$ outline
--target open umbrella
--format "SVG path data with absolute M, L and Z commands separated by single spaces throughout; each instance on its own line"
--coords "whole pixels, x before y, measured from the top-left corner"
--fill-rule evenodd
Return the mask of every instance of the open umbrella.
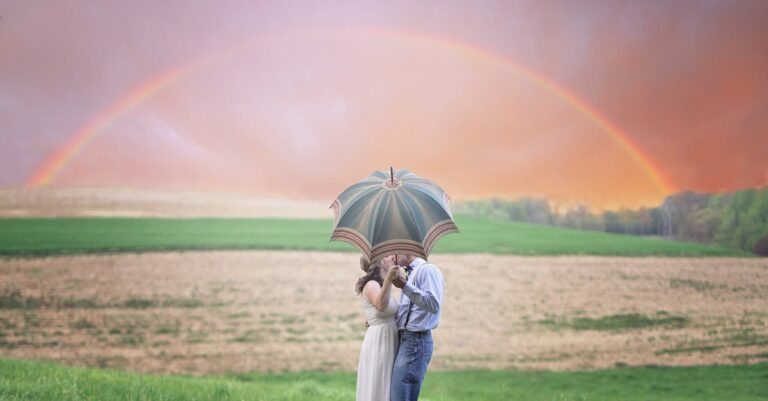
M 406 170 L 393 171 L 391 167 L 389 174 L 381 171 L 375 171 L 368 177 L 346 189 L 332 204 L 335 219 L 331 240 L 345 241 L 355 246 L 371 261 L 375 261 L 386 255 L 398 253 L 414 255 L 426 259 L 438 239 L 449 233 L 458 232 L 450 210 L 450 199 L 444 191 L 432 181 L 424 179 Z

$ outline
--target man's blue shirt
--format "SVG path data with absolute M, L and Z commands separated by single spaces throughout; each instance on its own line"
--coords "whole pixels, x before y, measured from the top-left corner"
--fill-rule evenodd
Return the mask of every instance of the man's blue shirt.
M 409 305 L 411 309 L 407 330 L 415 332 L 435 329 L 439 323 L 442 304 L 444 285 L 444 279 L 441 272 L 437 266 L 428 263 L 423 259 L 417 258 L 410 265 L 412 270 L 403 289 L 397 314 L 397 322 L 399 330 L 404 328 Z

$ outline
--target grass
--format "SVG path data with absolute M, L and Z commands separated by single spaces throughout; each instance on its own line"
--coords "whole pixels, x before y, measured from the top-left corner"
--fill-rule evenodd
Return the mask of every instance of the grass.
M 508 371 L 472 371 L 428 372 L 420 400 L 466 401 L 481 400 L 541 400 L 564 401 L 569 400 L 609 401 L 660 400 L 671 401 L 690 400 L 703 401 L 712 400 L 768 400 L 768 363 L 749 365 L 678 367 L 630 367 L 584 372 Z M 355 396 L 355 374 L 314 372 L 266 374 L 258 373 L 208 377 L 155 376 L 108 370 L 75 368 L 49 363 L 0 359 L 0 399 L 7 401 L 36 400 L 44 401 L 93 400 L 214 400 L 218 401 L 239 400 L 352 400 Z
M 324 219 L 279 219 L 271 218 L 249 219 L 207 218 L 185 219 L 139 218 L 0 218 L 0 256 L 17 257 L 110 252 L 132 252 L 224 249 L 266 249 L 281 250 L 356 251 L 350 244 L 329 241 L 332 221 Z M 435 249 L 435 253 L 481 253 L 527 255 L 574 255 L 578 254 L 626 256 L 753 256 L 746 251 L 699 244 L 578 230 L 495 220 L 473 216 L 457 216 L 456 221 L 461 233 L 447 236 L 439 242 Z
M 239 335 L 231 340 L 234 342 L 249 343 L 260 343 L 266 340 L 261 330 L 249 330 L 244 333 Z
M 690 287 L 700 292 L 706 293 L 712 290 L 719 289 L 728 289 L 727 285 L 721 284 L 714 284 L 709 282 L 696 280 L 686 279 L 682 279 L 674 278 L 670 280 L 670 288 Z
M 53 296 L 42 297 L 24 296 L 20 289 L 11 287 L 0 288 L 0 310 L 24 310 L 47 309 L 86 309 L 109 308 L 139 309 L 160 308 L 199 308 L 204 306 L 202 300 L 194 298 L 176 298 L 150 299 L 133 297 L 121 302 L 109 303 L 98 302 L 93 298 L 65 298 Z
M 673 354 L 684 353 L 707 352 L 712 352 L 724 348 L 724 346 L 720 345 L 712 345 L 708 346 L 700 346 L 684 348 L 670 348 L 661 350 L 655 352 L 656 355 Z
M 604 316 L 599 318 L 581 317 L 577 317 L 570 320 L 564 319 L 554 319 L 552 318 L 540 320 L 537 322 L 548 327 L 557 329 L 562 328 L 566 328 L 577 330 L 618 331 L 647 328 L 661 326 L 678 328 L 683 327 L 689 322 L 684 317 L 676 316 L 671 316 L 664 312 L 650 317 L 639 313 L 617 314 Z

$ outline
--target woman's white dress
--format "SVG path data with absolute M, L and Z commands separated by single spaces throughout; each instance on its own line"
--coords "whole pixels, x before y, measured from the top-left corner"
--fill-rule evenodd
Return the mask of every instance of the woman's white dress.
M 356 401 L 390 401 L 390 389 L 391 377 L 399 336 L 395 320 L 395 316 L 398 306 L 397 302 L 390 298 L 387 308 L 382 312 L 378 310 L 361 294 L 362 304 L 366 319 L 369 325 L 366 331 L 361 348 L 357 374 Z

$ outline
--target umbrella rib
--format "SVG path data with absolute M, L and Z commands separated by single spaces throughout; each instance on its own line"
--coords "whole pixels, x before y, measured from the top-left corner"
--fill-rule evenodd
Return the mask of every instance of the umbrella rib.
M 375 233 L 377 225 L 377 221 L 381 210 L 380 204 L 384 201 L 385 196 L 388 192 L 381 192 L 377 194 L 376 204 L 373 209 L 373 212 L 371 218 L 369 218 L 370 229 L 371 231 L 370 236 L 371 248 L 376 247 L 375 240 Z
M 459 232 L 458 228 L 452 220 L 448 219 L 437 224 L 432 228 L 428 234 L 425 239 L 424 250 L 425 254 L 430 253 L 437 240 L 446 235 L 452 233 L 457 233 Z
M 417 231 L 419 231 L 419 227 L 417 223 L 416 217 L 414 216 L 413 211 L 409 206 L 405 200 L 402 201 L 407 205 L 406 209 L 414 227 L 416 227 Z M 426 235 L 426 233 L 422 234 L 421 232 L 418 232 L 419 238 L 418 238 L 423 247 L 423 243 L 424 239 L 423 235 Z M 405 192 L 405 188 L 403 188 L 404 190 Z
M 340 195 L 334 202 L 334 203 L 338 202 L 339 206 L 338 210 L 339 210 L 337 219 L 336 224 L 342 220 L 346 215 L 349 211 L 349 205 L 353 204 L 360 198 L 367 195 L 372 188 L 375 186 L 370 183 L 371 188 L 362 188 L 358 190 L 355 194 L 351 195 L 351 199 L 348 200 L 347 205 L 342 205 L 340 200 L 344 194 Z M 342 208 L 344 209 L 342 212 Z
M 363 253 L 370 258 L 370 255 L 373 248 L 368 242 L 362 234 L 355 230 L 350 228 L 342 227 L 343 228 L 338 228 L 333 231 L 332 234 L 331 240 L 339 240 L 350 244 L 356 247 Z

